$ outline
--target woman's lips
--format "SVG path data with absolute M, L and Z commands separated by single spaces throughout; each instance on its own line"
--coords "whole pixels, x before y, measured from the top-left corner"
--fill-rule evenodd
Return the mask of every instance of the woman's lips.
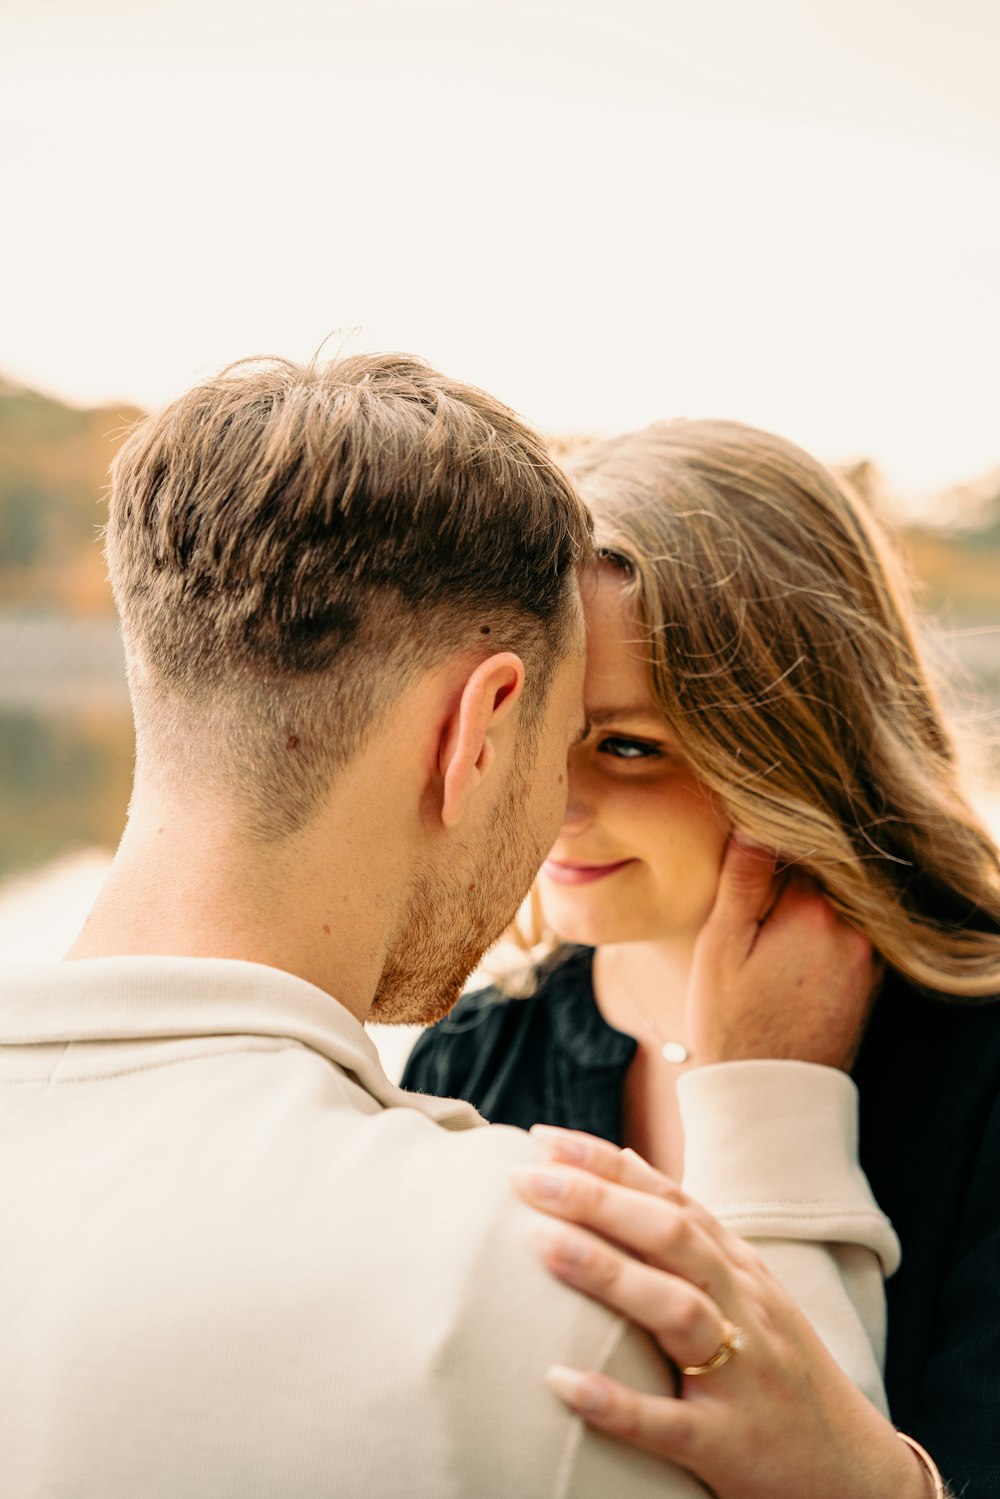
M 542 873 L 554 883 L 565 885 L 578 885 L 591 883 L 615 873 L 635 861 L 631 859 L 602 864 L 588 864 L 547 859 L 542 866 Z

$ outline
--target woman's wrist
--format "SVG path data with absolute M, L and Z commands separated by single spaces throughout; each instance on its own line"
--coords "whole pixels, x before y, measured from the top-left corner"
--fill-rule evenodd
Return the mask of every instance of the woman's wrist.
M 896 1432 L 897 1436 L 914 1454 L 924 1472 L 926 1492 L 934 1499 L 947 1499 L 947 1491 L 940 1473 L 934 1461 L 924 1447 L 913 1438 L 902 1432 Z
M 833 1443 L 842 1453 L 846 1465 L 839 1480 L 839 1494 L 853 1494 L 858 1499 L 933 1499 L 936 1494 L 942 1499 L 954 1499 L 943 1483 L 931 1456 L 913 1440 L 895 1429 L 891 1422 L 875 1411 L 867 1401 L 859 1402 L 852 1400 L 853 1414 L 848 1422 L 835 1424 Z M 832 1497 L 836 1490 L 832 1484 L 816 1490 Z M 940 1490 L 935 1488 L 935 1482 L 941 1482 Z

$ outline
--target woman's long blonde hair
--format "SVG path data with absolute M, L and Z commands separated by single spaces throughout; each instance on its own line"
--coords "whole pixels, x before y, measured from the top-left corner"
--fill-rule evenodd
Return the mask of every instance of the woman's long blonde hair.
M 962 794 L 952 742 L 916 640 L 903 572 L 874 517 L 845 480 L 783 439 L 730 421 L 670 421 L 579 449 L 565 461 L 595 519 L 599 547 L 625 577 L 649 653 L 654 698 L 695 771 L 726 807 L 736 829 L 814 875 L 843 916 L 865 932 L 890 966 L 921 986 L 952 996 L 982 996 L 1000 991 L 1000 864 L 996 846 Z

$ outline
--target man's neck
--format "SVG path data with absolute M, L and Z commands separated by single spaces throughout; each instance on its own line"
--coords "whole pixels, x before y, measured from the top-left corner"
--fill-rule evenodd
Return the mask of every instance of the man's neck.
M 361 858 L 359 840 L 349 814 L 338 817 L 335 810 L 304 833 L 276 842 L 265 851 L 236 834 L 224 821 L 174 814 L 161 802 L 137 798 L 124 838 L 90 916 L 66 957 L 72 959 L 137 954 L 229 958 L 260 963 L 292 973 L 325 990 L 362 1022 L 366 1018 L 384 962 L 397 906 L 391 894 L 399 879 L 380 880 L 378 844 L 369 838 Z

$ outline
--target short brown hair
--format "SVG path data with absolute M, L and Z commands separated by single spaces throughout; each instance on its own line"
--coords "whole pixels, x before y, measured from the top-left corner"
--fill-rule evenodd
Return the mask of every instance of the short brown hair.
M 239 361 L 141 423 L 126 441 L 112 467 L 106 555 L 127 648 L 139 746 L 177 765 L 195 725 L 211 722 L 226 774 L 255 805 L 254 827 L 266 837 L 299 825 L 332 775 L 355 756 L 380 715 L 416 671 L 463 647 L 518 651 L 527 666 L 526 717 L 537 712 L 566 637 L 576 569 L 590 554 L 590 521 L 570 482 L 548 455 L 542 441 L 503 405 L 477 389 L 449 380 L 413 357 L 385 353 L 303 365 L 280 359 Z

